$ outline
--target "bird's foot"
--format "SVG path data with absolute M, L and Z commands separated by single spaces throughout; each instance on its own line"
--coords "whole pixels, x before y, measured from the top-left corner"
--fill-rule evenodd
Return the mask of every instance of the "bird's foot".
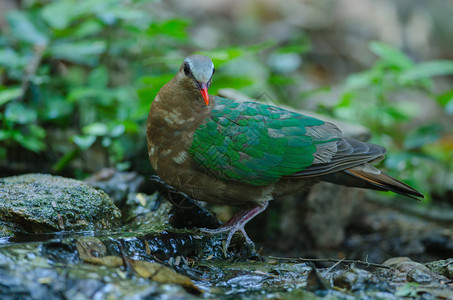
M 213 229 L 203 228 L 199 229 L 203 232 L 213 234 L 228 232 L 228 236 L 224 245 L 225 254 L 229 246 L 234 233 L 240 231 L 243 235 L 245 239 L 247 244 L 255 246 L 254 245 L 253 241 L 249 238 L 245 230 L 245 226 L 249 221 L 262 212 L 267 208 L 268 202 L 264 203 L 265 204 L 255 206 L 250 209 L 242 211 L 234 216 L 227 222 L 217 229 Z
M 246 224 L 236 224 L 238 225 L 222 227 L 217 229 L 212 229 L 204 228 L 200 229 L 202 232 L 212 234 L 217 234 L 221 233 L 228 232 L 228 235 L 225 241 L 224 249 L 225 253 L 228 248 L 232 238 L 234 234 L 235 233 L 239 231 L 242 233 L 245 239 L 247 244 L 254 246 L 254 245 L 253 241 L 249 238 L 245 230 L 244 225 Z

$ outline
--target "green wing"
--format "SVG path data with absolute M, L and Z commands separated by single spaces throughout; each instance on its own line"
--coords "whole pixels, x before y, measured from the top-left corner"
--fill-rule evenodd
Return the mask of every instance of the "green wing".
M 227 179 L 258 186 L 265 185 L 278 181 L 282 176 L 288 176 L 300 172 L 309 167 L 316 161 L 322 163 L 323 158 L 327 163 L 335 152 L 329 151 L 330 145 L 336 145 L 337 141 L 341 136 L 341 132 L 333 125 L 314 118 L 302 115 L 276 107 L 252 102 L 237 102 L 224 98 L 216 97 L 216 103 L 211 115 L 194 133 L 192 144 L 188 152 L 196 163 L 219 178 Z

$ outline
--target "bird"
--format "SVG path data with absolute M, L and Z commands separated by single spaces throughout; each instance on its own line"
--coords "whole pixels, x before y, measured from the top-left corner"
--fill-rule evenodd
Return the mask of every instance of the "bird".
M 152 102 L 148 118 L 146 131 L 149 160 L 154 171 L 166 184 L 196 200 L 216 204 L 222 204 L 240 207 L 240 211 L 218 229 L 200 229 L 209 233 L 227 233 L 224 249 L 228 249 L 234 233 L 241 232 L 248 244 L 254 244 L 245 231 L 245 225 L 256 216 L 265 210 L 271 200 L 278 197 L 306 190 L 320 181 L 353 187 L 392 192 L 416 199 L 424 197 L 420 192 L 371 165 L 382 160 L 386 152 L 384 147 L 344 136 L 336 125 L 316 118 L 304 115 L 275 106 L 249 101 L 238 101 L 208 94 L 215 70 L 212 60 L 206 56 L 195 54 L 185 58 L 177 74 L 161 88 Z

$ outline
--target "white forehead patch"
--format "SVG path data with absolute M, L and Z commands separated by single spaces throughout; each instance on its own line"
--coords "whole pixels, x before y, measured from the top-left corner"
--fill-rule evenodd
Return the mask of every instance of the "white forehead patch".
M 194 76 L 197 81 L 207 83 L 211 78 L 214 71 L 214 65 L 211 59 L 205 56 L 199 55 L 193 55 L 186 58 L 184 62 L 188 63 L 193 76 Z

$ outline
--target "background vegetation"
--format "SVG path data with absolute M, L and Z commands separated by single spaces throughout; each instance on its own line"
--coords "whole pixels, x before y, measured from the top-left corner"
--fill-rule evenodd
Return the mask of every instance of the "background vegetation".
M 364 1 L 360 5 L 348 6 L 350 1 L 290 1 L 284 6 L 277 1 L 195 1 L 190 4 L 176 1 L 159 2 L 139 0 L 92 0 L 88 1 L 66 0 L 55 1 L 29 0 L 25 1 L 2 1 L 0 8 L 0 176 L 39 171 L 81 177 L 107 166 L 122 170 L 134 170 L 149 174 L 144 133 L 146 120 L 151 102 L 161 86 L 173 76 L 185 56 L 194 52 L 205 53 L 213 58 L 217 71 L 210 93 L 214 94 L 222 88 L 233 88 L 251 97 L 313 110 L 368 127 L 373 133 L 372 141 L 388 147 L 389 154 L 383 165 L 389 173 L 411 184 L 431 198 L 447 201 L 453 197 L 453 92 L 451 83 L 453 68 L 450 28 L 452 6 L 446 2 L 435 4 L 422 4 L 405 1 L 400 3 Z

